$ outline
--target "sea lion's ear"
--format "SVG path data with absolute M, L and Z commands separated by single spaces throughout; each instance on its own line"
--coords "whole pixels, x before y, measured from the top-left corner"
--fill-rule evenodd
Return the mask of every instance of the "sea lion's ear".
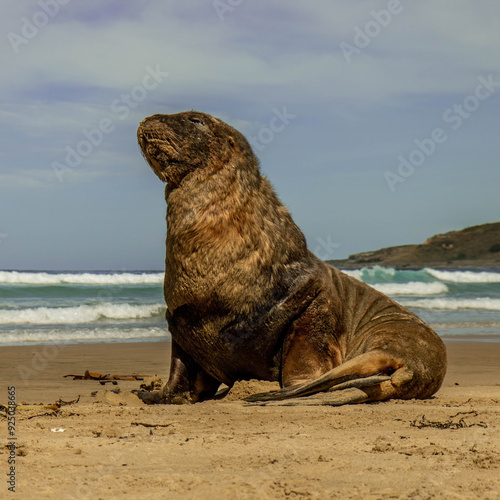
M 230 135 L 228 138 L 228 141 L 231 147 L 234 147 L 235 144 L 233 139 Z

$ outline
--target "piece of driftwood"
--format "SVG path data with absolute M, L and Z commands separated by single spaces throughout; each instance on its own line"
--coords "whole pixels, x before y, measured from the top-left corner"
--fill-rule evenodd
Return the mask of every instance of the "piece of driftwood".
M 104 385 L 109 382 L 116 386 L 119 381 L 141 381 L 148 377 L 152 377 L 149 375 L 141 375 L 137 374 L 127 375 L 113 375 L 107 374 L 93 373 L 86 369 L 84 375 L 80 375 L 70 374 L 64 376 L 64 378 L 69 377 L 73 377 L 73 380 L 94 380 L 99 381 L 100 385 Z

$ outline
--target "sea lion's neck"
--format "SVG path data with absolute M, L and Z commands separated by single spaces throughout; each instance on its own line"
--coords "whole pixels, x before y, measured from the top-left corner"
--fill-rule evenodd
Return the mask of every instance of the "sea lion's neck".
M 193 245 L 210 245 L 216 248 L 230 242 L 234 245 L 237 239 L 247 245 L 270 244 L 273 239 L 286 238 L 287 242 L 291 239 L 305 245 L 304 237 L 291 218 L 287 210 L 278 199 L 268 180 L 260 174 L 258 167 L 252 168 L 230 165 L 202 178 L 193 175 L 174 189 L 166 188 L 168 237 L 186 241 L 191 240 Z M 270 240 L 265 242 L 254 241 L 256 238 Z
M 229 165 L 217 171 L 208 173 L 206 171 L 194 172 L 188 176 L 176 187 L 166 186 L 166 201 L 168 206 L 167 217 L 168 226 L 172 235 L 178 235 L 194 229 L 198 231 L 216 225 L 219 229 L 228 228 L 234 215 L 247 207 L 255 192 L 260 190 L 263 179 L 257 168 L 250 170 L 241 169 L 234 165 Z

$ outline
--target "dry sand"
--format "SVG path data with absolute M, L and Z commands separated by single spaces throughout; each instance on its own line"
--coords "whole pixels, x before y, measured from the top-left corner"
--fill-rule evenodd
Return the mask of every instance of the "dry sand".
M 408 498 L 499 499 L 500 492 L 500 343 L 448 342 L 449 368 L 443 387 L 434 398 L 424 401 L 395 401 L 335 408 L 326 406 L 294 407 L 245 405 L 238 397 L 250 392 L 266 390 L 266 384 L 254 382 L 239 383 L 226 399 L 187 406 L 146 406 L 126 391 L 138 387 L 139 382 L 119 382 L 122 394 L 100 392 L 93 398 L 91 392 L 115 389 L 112 385 L 101 386 L 97 381 L 74 381 L 62 376 L 69 373 L 82 374 L 86 371 L 116 374 L 142 373 L 167 377 L 170 346 L 168 342 L 58 346 L 0 347 L 0 403 L 7 403 L 7 387 L 16 386 L 16 404 L 53 403 L 61 398 L 67 402 L 81 395 L 79 403 L 63 407 L 57 412 L 42 409 L 18 410 L 15 430 L 18 455 L 15 462 L 16 494 L 8 492 L 7 421 L 0 417 L 2 478 L 0 498 L 39 499 L 51 498 L 66 499 L 165 499 L 358 498 L 363 499 Z

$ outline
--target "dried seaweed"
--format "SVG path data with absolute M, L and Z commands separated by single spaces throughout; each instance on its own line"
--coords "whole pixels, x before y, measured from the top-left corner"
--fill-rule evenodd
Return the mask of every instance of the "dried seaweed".
M 75 399 L 71 401 L 64 401 L 61 399 L 57 400 L 55 404 L 59 406 L 58 407 L 70 405 L 75 404 L 79 402 L 81 396 L 79 394 L 78 397 Z
M 41 414 L 37 414 L 22 418 L 21 420 L 28 420 L 39 417 L 48 416 L 57 416 L 58 414 L 58 410 L 54 410 L 50 412 L 46 412 Z
M 131 425 L 138 426 L 142 426 L 150 428 L 161 427 L 168 427 L 172 425 L 173 425 L 173 423 L 163 424 L 154 424 L 138 422 L 132 422 Z
M 467 412 L 458 412 L 457 414 L 450 416 L 446 421 L 431 421 L 426 419 L 425 415 L 423 415 L 419 418 L 409 423 L 411 427 L 415 427 L 420 429 L 425 428 L 452 429 L 456 429 L 472 427 L 479 427 L 488 428 L 487 424 L 483 422 L 468 423 L 465 419 L 466 416 L 471 417 L 477 417 L 478 413 L 475 411 L 469 411 Z
M 78 403 L 80 399 L 80 394 L 77 398 L 71 401 L 64 401 L 61 399 L 50 405 L 36 404 L 24 404 L 16 405 L 15 408 L 16 412 L 21 411 L 46 410 L 50 410 L 43 413 L 33 415 L 29 416 L 24 416 L 19 419 L 22 420 L 27 420 L 38 417 L 45 416 L 53 416 L 57 415 L 59 410 L 62 406 L 66 406 Z M 7 412 L 7 407 L 0 405 L 0 416 L 5 416 L 2 412 Z
M 94 380 L 99 381 L 100 385 L 104 385 L 109 382 L 113 384 L 113 385 L 117 385 L 118 381 L 141 381 L 145 379 L 143 378 L 152 377 L 149 375 L 141 375 L 137 374 L 127 375 L 115 375 L 95 373 L 86 370 L 84 375 L 80 375 L 70 374 L 63 376 L 64 378 L 69 377 L 73 377 L 73 380 Z
M 459 407 L 464 406 L 468 404 L 472 401 L 472 398 L 470 398 L 466 401 L 461 403 L 455 404 L 451 403 L 445 404 L 442 406 L 449 407 Z

